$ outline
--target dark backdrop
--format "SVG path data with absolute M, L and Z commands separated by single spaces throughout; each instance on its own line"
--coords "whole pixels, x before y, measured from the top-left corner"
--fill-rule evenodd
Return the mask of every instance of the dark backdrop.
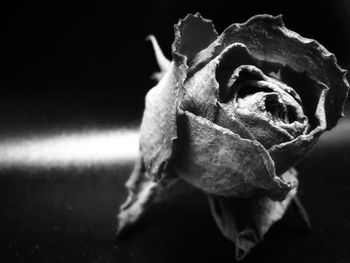
M 170 46 L 173 40 L 173 25 L 188 13 L 198 11 L 205 17 L 213 20 L 219 33 L 233 22 L 243 22 L 257 13 L 283 14 L 286 26 L 304 36 L 316 39 L 337 56 L 340 66 L 350 67 L 350 2 L 346 0 L 314 1 L 186 1 L 166 0 L 135 1 L 130 0 L 108 2 L 96 1 L 66 2 L 60 1 L 0 3 L 0 139 L 17 134 L 32 134 L 46 130 L 63 130 L 70 128 L 138 125 L 144 106 L 144 95 L 155 84 L 149 77 L 157 68 L 151 47 L 144 39 L 150 32 L 156 36 L 166 55 L 170 58 Z M 233 247 L 219 233 L 210 215 L 205 196 L 198 192 L 192 196 L 156 209 L 141 226 L 123 241 L 115 241 L 116 211 L 127 195 L 123 185 L 132 167 L 131 163 L 96 169 L 62 171 L 58 169 L 52 170 L 26 171 L 20 170 L 0 171 L 0 262 L 233 262 Z M 349 130 L 340 129 L 322 141 L 314 153 L 298 165 L 301 176 L 300 197 L 310 214 L 315 230 L 306 234 L 292 211 L 288 210 L 286 217 L 272 228 L 264 243 L 255 249 L 244 262 L 350 262 L 349 215 L 349 190 L 348 167 L 350 152 Z
M 239 1 L 235 0 L 225 1 L 151 0 L 147 1 L 83 1 L 75 3 L 58 1 L 33 2 L 29 1 L 0 4 L 0 30 L 1 34 L 0 49 L 0 113 L 2 130 L 12 129 L 13 122 L 45 125 L 69 120 L 83 124 L 89 122 L 106 122 L 128 116 L 139 118 L 142 112 L 144 95 L 154 84 L 148 77 L 157 69 L 150 44 L 144 41 L 145 37 L 151 33 L 157 37 L 166 55 L 171 59 L 170 46 L 173 40 L 173 25 L 188 13 L 198 11 L 205 17 L 213 20 L 219 33 L 233 22 L 244 22 L 254 14 L 267 13 L 274 15 L 283 14 L 286 26 L 306 37 L 315 38 L 332 52 L 336 54 L 340 64 L 344 67 L 350 66 L 350 32 L 350 2 L 345 0 L 313 1 Z

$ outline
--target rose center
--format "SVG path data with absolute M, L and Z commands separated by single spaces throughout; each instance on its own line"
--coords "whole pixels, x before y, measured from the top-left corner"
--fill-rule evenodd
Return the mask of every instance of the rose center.
M 271 94 L 267 94 L 265 97 L 265 108 L 267 112 L 271 114 L 271 117 L 274 122 L 281 121 L 285 123 L 289 123 L 295 121 L 289 119 L 290 114 L 289 111 L 279 97 L 278 94 L 272 93 Z
M 236 101 L 238 107 L 242 109 L 244 108 L 248 110 L 257 114 L 262 115 L 266 118 L 276 123 L 278 122 L 282 122 L 286 124 L 293 123 L 296 119 L 294 116 L 296 115 L 294 111 L 292 106 L 285 102 L 282 98 L 286 96 L 282 90 L 272 90 L 269 86 L 261 85 L 262 84 L 259 80 L 258 82 L 253 81 L 249 81 L 241 84 L 237 89 L 236 97 L 234 101 Z

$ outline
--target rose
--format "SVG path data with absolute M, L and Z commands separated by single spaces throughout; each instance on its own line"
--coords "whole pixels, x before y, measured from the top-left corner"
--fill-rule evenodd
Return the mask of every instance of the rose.
M 189 15 L 175 26 L 175 40 L 172 47 L 173 63 L 161 63 L 164 73 L 159 83 L 147 94 L 145 110 L 141 127 L 140 148 L 141 155 L 139 164 L 129 182 L 129 187 L 133 192 L 119 217 L 122 225 L 137 218 L 143 209 L 166 184 L 178 177 L 201 189 L 209 195 L 211 207 L 217 223 L 224 235 L 236 243 L 237 258 L 241 258 L 257 243 L 261 241 L 263 235 L 273 223 L 281 217 L 289 203 L 296 193 L 296 174 L 290 168 L 310 151 L 321 134 L 335 126 L 342 112 L 349 86 L 345 78 L 345 71 L 338 66 L 334 56 L 316 41 L 304 38 L 285 27 L 280 16 L 258 15 L 241 24 L 233 24 L 218 36 L 211 22 L 197 15 Z M 246 223 L 242 228 L 235 223 L 241 217 L 245 217 Z M 159 61 L 163 60 L 160 49 L 155 44 L 155 50 Z M 153 178 L 160 183 L 151 182 L 149 178 Z
M 159 176 L 165 163 L 174 167 L 182 177 L 201 188 L 213 193 L 224 192 L 228 195 L 232 195 L 231 191 L 239 191 L 234 182 L 229 183 L 230 179 L 243 179 L 246 185 L 252 183 L 252 192 L 258 188 L 267 189 L 266 194 L 282 200 L 292 187 L 277 177 L 290 168 L 310 150 L 322 132 L 333 127 L 341 115 L 348 87 L 344 77 L 344 72 L 337 65 L 333 56 L 326 49 L 316 42 L 302 37 L 284 27 L 280 17 L 256 16 L 241 25 L 233 24 L 218 37 L 210 22 L 202 19 L 198 14 L 188 16 L 176 26 L 175 39 L 173 46 L 174 63 L 168 75 L 147 95 L 146 106 L 141 133 L 141 151 L 147 171 L 153 176 Z M 202 131 L 203 139 L 198 136 L 191 138 L 191 144 L 177 135 L 178 131 L 187 137 L 200 132 L 195 129 Z M 175 161 L 169 157 L 174 157 L 173 145 L 177 146 L 179 154 L 174 158 L 182 160 Z M 209 162 L 216 153 L 221 156 L 217 163 Z M 222 171 L 228 161 L 232 159 L 230 166 L 232 171 Z M 217 140 L 209 147 L 202 147 L 203 143 L 211 143 L 213 135 Z M 266 104 L 257 105 L 260 99 L 265 100 Z M 225 181 L 220 191 L 218 181 Z M 221 154 L 225 149 L 233 154 Z M 281 80 L 269 76 L 279 75 Z M 282 113 L 282 119 L 274 116 Z M 249 155 L 244 151 L 249 146 Z M 198 150 L 203 150 L 203 153 L 193 153 Z M 201 168 L 200 174 L 193 171 Z M 233 178 L 232 174 L 243 174 Z M 246 92 L 247 97 L 239 94 Z M 203 158 L 206 151 L 208 158 Z

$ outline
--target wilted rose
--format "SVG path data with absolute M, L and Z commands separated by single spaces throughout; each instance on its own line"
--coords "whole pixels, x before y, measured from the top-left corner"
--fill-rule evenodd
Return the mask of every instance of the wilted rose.
M 203 19 L 199 14 L 189 15 L 175 26 L 175 40 L 172 47 L 173 61 L 162 63 L 164 74 L 157 85 L 147 94 L 145 111 L 141 126 L 140 149 L 140 158 L 137 168 L 128 183 L 132 192 L 119 217 L 121 226 L 135 220 L 156 193 L 165 188 L 166 183 L 179 178 L 201 189 L 208 194 L 215 219 L 224 235 L 236 243 L 237 258 L 241 258 L 257 243 L 272 224 L 282 216 L 291 199 L 295 196 L 297 183 L 296 174 L 291 168 L 310 151 L 322 133 L 334 127 L 341 116 L 349 87 L 345 77 L 345 71 L 338 66 L 335 57 L 316 41 L 304 38 L 284 26 L 281 16 L 259 15 L 253 17 L 243 24 L 232 24 L 219 37 L 210 20 Z M 243 215 L 249 219 L 244 226 L 239 228 L 234 222 Z

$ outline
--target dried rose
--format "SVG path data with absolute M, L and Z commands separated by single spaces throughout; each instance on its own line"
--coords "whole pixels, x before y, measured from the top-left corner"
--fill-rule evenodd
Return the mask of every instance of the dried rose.
M 297 184 L 296 173 L 292 167 L 310 151 L 322 133 L 334 127 L 341 116 L 349 87 L 345 77 L 345 71 L 338 66 L 335 57 L 316 41 L 304 38 L 284 26 L 281 16 L 259 15 L 253 17 L 243 24 L 232 24 L 219 37 L 210 20 L 203 19 L 198 13 L 187 17 L 175 26 L 175 40 L 172 46 L 173 59 L 171 63 L 164 58 L 155 40 L 151 37 L 162 70 L 157 76 L 161 80 L 146 96 L 146 107 L 141 126 L 140 149 L 140 159 L 127 185 L 130 190 L 129 200 L 122 206 L 119 216 L 119 229 L 135 221 L 148 205 L 152 203 L 170 183 L 180 178 L 208 194 L 213 214 L 220 229 L 226 237 L 236 244 L 236 258 L 241 259 L 256 244 L 262 240 L 263 235 L 275 221 L 281 218 L 291 200 L 295 197 Z

